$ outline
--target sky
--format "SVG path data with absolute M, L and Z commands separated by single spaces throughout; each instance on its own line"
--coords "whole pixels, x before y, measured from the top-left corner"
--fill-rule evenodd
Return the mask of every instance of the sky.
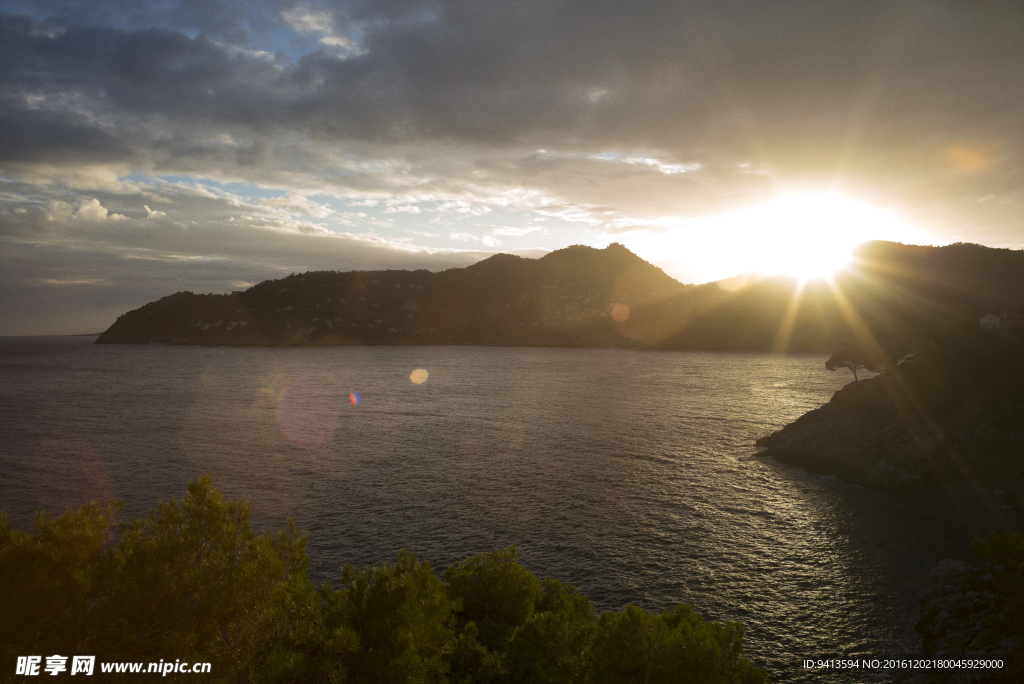
M 937 245 L 961 241 L 1017 249 L 1024 247 L 1024 4 L 1016 0 L 713 0 L 699 1 L 506 0 L 294 2 L 290 0 L 0 0 L 0 335 L 97 333 L 123 313 L 174 291 L 227 292 L 306 270 L 459 268 L 501 251 L 533 257 L 577 243 L 600 248 L 617 241 L 683 282 L 706 282 L 750 271 L 810 274 L 837 266 L 852 245 L 871 238 Z

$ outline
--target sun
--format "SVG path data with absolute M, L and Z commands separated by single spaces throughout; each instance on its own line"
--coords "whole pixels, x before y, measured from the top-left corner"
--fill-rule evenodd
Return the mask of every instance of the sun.
M 835 273 L 849 264 L 854 247 L 866 241 L 877 239 L 906 242 L 914 241 L 917 233 L 912 225 L 896 213 L 837 193 L 828 192 L 781 195 L 771 201 L 720 217 L 716 222 L 720 237 L 732 243 L 720 254 L 733 263 L 732 272 L 756 272 L 762 275 L 778 275 L 792 277 L 804 282 L 814 279 L 831 279 Z
M 849 264 L 855 246 L 870 239 L 876 231 L 877 210 L 844 197 L 830 194 L 784 196 L 756 210 L 756 222 L 768 238 L 759 272 L 776 275 L 787 275 L 803 280 L 818 278 L 831 278 L 834 273 Z
M 817 279 L 829 280 L 851 262 L 854 247 L 873 239 L 913 244 L 929 244 L 931 233 L 899 211 L 842 193 L 830 191 L 804 191 L 778 194 L 766 200 L 719 213 L 693 217 L 665 217 L 660 230 L 639 230 L 629 236 L 627 247 L 682 282 L 697 283 L 724 281 L 723 288 L 750 283 L 752 274 L 793 278 L 801 284 Z

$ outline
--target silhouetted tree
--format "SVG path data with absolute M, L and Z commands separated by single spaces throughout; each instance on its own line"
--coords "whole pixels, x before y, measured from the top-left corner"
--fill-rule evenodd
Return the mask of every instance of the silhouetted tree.
M 885 361 L 877 355 L 872 354 L 861 347 L 852 347 L 836 351 L 825 363 L 825 368 L 830 371 L 834 371 L 840 368 L 848 368 L 854 375 L 854 380 L 858 381 L 857 370 L 862 369 L 872 372 L 881 372 Z

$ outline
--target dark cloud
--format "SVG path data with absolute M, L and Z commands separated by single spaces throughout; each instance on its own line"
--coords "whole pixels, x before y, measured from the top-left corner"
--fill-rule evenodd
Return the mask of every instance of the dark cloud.
M 212 134 L 270 137 L 267 147 L 289 133 L 340 144 L 352 140 L 390 144 L 457 139 L 470 146 L 566 146 L 586 150 L 642 148 L 661 151 L 676 160 L 712 164 L 743 159 L 799 171 L 834 171 L 837 164 L 920 168 L 924 157 L 961 138 L 965 132 L 995 138 L 1002 151 L 1016 157 L 1021 90 L 1014 65 L 1024 60 L 1019 4 L 840 2 L 715 3 L 712 11 L 698 3 L 523 2 L 367 3 L 308 9 L 361 26 L 361 53 L 338 57 L 325 45 L 288 65 L 201 34 L 191 37 L 167 26 L 126 29 L 70 22 L 57 32 L 43 20 L 7 16 L 0 25 L 2 86 L 6 96 L 4 160 L 23 161 L 27 151 L 140 163 L 158 159 L 170 168 L 179 156 L 189 168 Z M 260 162 L 236 150 L 241 166 Z M 893 159 L 893 143 L 905 156 Z
M 1024 56 L 1021 6 L 1015 3 L 807 2 L 689 3 L 522 2 L 360 3 L 316 10 L 360 26 L 361 53 L 338 56 L 325 45 L 288 64 L 220 42 L 204 33 L 192 37 L 168 27 L 124 29 L 74 22 L 55 32 L 40 20 L 6 16 L 1 27 L 4 92 L 10 95 L 54 97 L 56 109 L 81 111 L 126 128 L 152 147 L 153 127 L 202 126 L 267 134 L 291 132 L 339 141 L 351 139 L 390 143 L 453 138 L 475 144 L 572 145 L 586 149 L 638 146 L 705 162 L 716 152 L 775 158 L 836 157 L 857 125 L 864 141 L 921 143 L 922 132 L 957 137 L 965 126 L 1004 136 L 1017 120 L 1006 115 L 1022 100 L 1015 66 Z M 38 104 L 16 112 L 35 119 Z M 41 128 L 62 125 L 56 119 L 37 123 Z

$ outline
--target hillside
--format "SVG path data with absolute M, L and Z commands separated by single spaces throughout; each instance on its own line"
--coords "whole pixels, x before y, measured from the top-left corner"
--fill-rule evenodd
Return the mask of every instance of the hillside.
M 243 292 L 222 295 L 174 294 L 122 315 L 96 342 L 227 345 L 461 344 L 679 349 L 763 349 L 826 350 L 869 335 L 883 342 L 922 340 L 956 320 L 979 317 L 988 311 L 1013 310 L 1024 304 L 1024 252 L 963 245 L 924 247 L 878 242 L 862 245 L 855 265 L 832 285 L 819 281 L 799 290 L 795 281 L 779 278 L 725 281 L 698 286 L 681 284 L 617 243 L 601 250 L 575 245 L 532 260 L 501 253 L 471 266 L 437 273 L 426 271 L 309 272 L 259 284 Z
M 314 272 L 263 282 L 245 291 L 228 295 L 198 295 L 183 291 L 121 316 L 97 342 L 163 342 L 176 344 L 278 345 L 315 344 L 474 344 L 604 346 L 623 343 L 619 328 L 632 329 L 628 318 L 618 325 L 612 315 L 616 303 L 630 307 L 633 320 L 647 323 L 671 310 L 673 299 L 689 289 L 617 244 L 602 250 L 576 246 L 557 251 L 535 260 L 500 253 L 469 267 L 434 273 L 426 271 L 388 271 Z

